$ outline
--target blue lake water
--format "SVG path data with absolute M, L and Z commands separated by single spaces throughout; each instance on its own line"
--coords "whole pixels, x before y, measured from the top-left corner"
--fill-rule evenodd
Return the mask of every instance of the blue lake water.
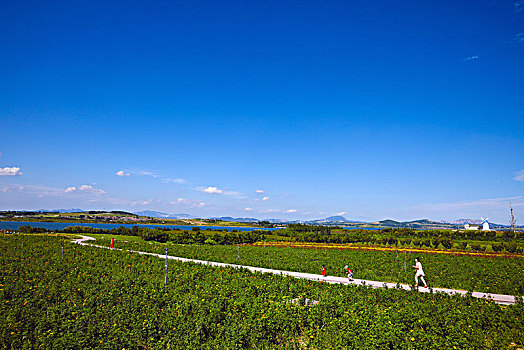
M 228 231 L 235 230 L 239 231 L 266 230 L 277 230 L 274 228 L 261 228 L 239 227 L 211 226 L 201 226 L 179 225 L 165 225 L 143 224 L 107 224 L 85 223 L 67 223 L 45 222 L 36 222 L 0 221 L 0 229 L 12 230 L 16 230 L 21 226 L 41 227 L 50 230 L 58 229 L 60 230 L 70 226 L 77 226 L 90 227 L 104 229 L 114 229 L 122 226 L 128 228 L 135 226 L 150 228 L 167 228 L 172 229 L 176 228 L 184 230 L 190 230 L 194 227 L 198 227 L 204 229 L 222 230 L 227 229 Z

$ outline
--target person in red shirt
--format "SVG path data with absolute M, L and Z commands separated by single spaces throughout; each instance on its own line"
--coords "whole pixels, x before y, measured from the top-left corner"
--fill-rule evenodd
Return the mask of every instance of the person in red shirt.
M 322 265 L 322 276 L 325 277 L 327 276 L 327 271 L 324 265 Z
M 347 264 L 344 268 L 346 269 L 347 273 L 348 280 L 351 282 L 352 280 L 353 282 L 353 273 L 351 269 L 350 269 L 348 265 Z

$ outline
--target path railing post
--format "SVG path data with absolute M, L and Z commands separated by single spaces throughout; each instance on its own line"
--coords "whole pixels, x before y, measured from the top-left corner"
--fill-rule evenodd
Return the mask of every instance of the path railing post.
M 165 271 L 164 286 L 167 286 L 167 256 L 168 248 L 165 248 L 166 255 L 165 258 Z

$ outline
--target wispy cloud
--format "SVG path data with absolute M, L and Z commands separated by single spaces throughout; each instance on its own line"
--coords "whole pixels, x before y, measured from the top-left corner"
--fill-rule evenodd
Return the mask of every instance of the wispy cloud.
M 157 203 L 162 203 L 163 201 L 159 199 L 151 198 L 150 199 L 142 200 L 135 200 L 127 201 L 127 205 L 135 207 L 138 206 L 149 206 L 150 204 Z
M 243 210 L 247 211 L 253 211 L 253 208 L 250 208 L 248 207 Z
M 282 212 L 281 210 L 277 209 L 263 209 L 258 212 L 263 213 L 278 213 Z
M 178 204 L 187 203 L 189 200 L 179 197 L 176 201 L 172 201 L 168 203 L 171 204 L 173 204 L 171 205 Z
M 461 59 L 464 61 L 468 61 L 475 60 L 479 59 L 479 56 L 473 55 L 475 56 L 470 56 L 466 58 Z
M 21 172 L 19 167 L 7 167 L 3 168 L 0 168 L 0 176 L 18 176 L 22 175 L 22 172 Z
M 515 1 L 513 4 L 515 14 L 516 13 L 520 13 L 524 11 L 524 1 L 518 0 L 520 1 Z
M 518 171 L 513 179 L 517 181 L 519 181 L 524 182 L 524 169 L 523 169 L 519 171 Z
M 183 184 L 187 183 L 185 179 L 179 178 L 162 178 L 161 181 L 163 183 L 170 183 Z
M 93 194 L 97 194 L 102 195 L 107 193 L 103 190 L 90 185 L 81 185 L 77 187 L 73 186 L 69 187 L 63 192 L 68 193 L 78 193 L 80 192 Z
M 151 204 L 153 201 L 153 199 L 148 199 L 150 200 L 145 200 L 141 201 L 137 200 L 138 201 L 133 201 L 129 204 L 132 206 L 145 206 Z
M 520 32 L 515 35 L 515 36 L 512 40 L 513 43 L 518 44 L 524 45 L 524 33 Z
M 206 203 L 200 200 L 195 200 L 187 199 L 179 197 L 177 200 L 169 202 L 169 204 L 173 205 L 177 205 L 182 204 L 187 206 L 190 208 L 201 208 L 207 205 Z
M 149 176 L 154 178 L 158 178 L 161 176 L 157 174 L 150 171 L 142 170 L 139 171 L 135 173 L 137 174 L 135 175 L 140 176 Z
M 270 199 L 271 198 L 266 196 L 262 198 L 262 201 L 266 202 L 264 201 L 269 201 Z
M 282 213 L 289 214 L 296 213 L 299 211 L 295 209 L 282 210 L 278 209 L 263 209 L 258 211 L 261 213 Z
M 450 203 L 446 203 L 428 204 L 406 208 L 409 210 L 416 210 L 420 209 L 430 211 L 439 211 L 454 210 L 459 211 L 459 210 L 475 208 L 475 207 L 490 208 L 503 206 L 507 206 L 508 202 L 517 203 L 524 202 L 522 200 L 523 196 L 513 196 L 515 197 L 493 198 L 483 199 L 472 201 L 467 201 Z
M 131 174 L 127 172 L 123 171 L 125 170 L 121 170 L 117 172 L 116 175 L 122 177 L 126 176 L 130 176 Z
M 264 190 L 258 189 L 256 190 L 255 191 L 255 192 L 261 194 L 265 193 Z
M 9 186 L 3 186 L 0 190 L 5 193 L 9 192 L 10 193 L 22 193 L 30 195 L 37 196 L 40 198 L 49 197 L 62 197 L 66 195 L 64 189 L 44 186 L 36 185 L 11 185 Z
M 164 176 L 154 172 L 147 170 L 130 171 L 122 170 L 121 170 L 116 173 L 117 176 L 139 176 L 151 177 L 159 180 L 163 183 L 168 184 L 186 184 L 187 182 L 185 179 L 181 178 L 173 178 Z
M 334 214 L 337 216 L 342 216 L 346 214 L 346 212 L 344 211 L 338 213 Z

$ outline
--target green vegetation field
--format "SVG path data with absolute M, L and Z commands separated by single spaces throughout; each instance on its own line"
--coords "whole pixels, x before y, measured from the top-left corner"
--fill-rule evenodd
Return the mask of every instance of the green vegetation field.
M 63 260 L 60 255 L 60 239 L 50 236 L 27 236 L 1 236 L 0 281 L 0 348 L 22 349 L 45 348 L 75 349 L 79 348 L 210 349 L 256 348 L 425 349 L 511 349 L 524 343 L 524 305 L 501 306 L 492 302 L 466 297 L 419 293 L 399 290 L 375 290 L 363 287 L 334 285 L 265 274 L 254 274 L 242 269 L 222 268 L 170 261 L 168 286 L 164 288 L 164 260 L 127 252 L 66 244 Z M 316 300 L 318 304 L 306 304 L 306 298 Z
M 322 265 L 326 265 L 329 275 L 345 276 L 343 266 L 349 263 L 355 274 L 355 278 L 388 282 L 414 284 L 414 273 L 411 267 L 414 263 L 414 258 L 419 257 L 422 262 L 428 284 L 433 287 L 438 287 L 523 296 L 524 292 L 524 257 L 507 257 L 457 256 L 446 254 L 424 253 L 411 253 L 384 251 L 324 249 L 308 249 L 284 247 L 270 247 L 245 245 L 235 246 L 186 245 L 170 244 L 164 245 L 146 242 L 123 242 L 117 238 L 115 247 L 126 249 L 163 253 L 165 247 L 169 247 L 169 255 L 197 259 L 276 269 L 320 274 Z M 105 240 L 94 243 L 109 246 L 110 240 Z M 404 259 L 406 259 L 406 271 L 404 271 Z

